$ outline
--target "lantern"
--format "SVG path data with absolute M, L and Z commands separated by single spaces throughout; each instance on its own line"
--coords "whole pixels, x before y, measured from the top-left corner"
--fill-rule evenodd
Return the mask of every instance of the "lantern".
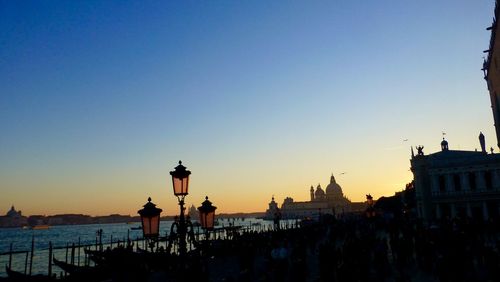
M 209 198 L 207 196 L 205 200 L 202 204 L 202 206 L 198 207 L 198 209 L 200 217 L 200 223 L 202 228 L 206 230 L 212 230 L 214 226 L 215 215 L 215 211 L 217 207 L 213 206 L 211 202 L 207 199 Z
M 179 165 L 174 169 L 176 170 L 169 172 L 172 177 L 174 193 L 175 196 L 179 197 L 183 197 L 187 195 L 188 195 L 189 175 L 192 173 L 188 170 L 186 170 L 186 167 L 182 165 L 182 161 L 179 161 Z
M 160 213 L 162 212 L 162 209 L 156 208 L 155 204 L 151 202 L 150 196 L 148 199 L 148 203 L 145 204 L 142 209 L 138 211 L 141 218 L 143 234 L 144 238 L 157 238 L 159 234 Z

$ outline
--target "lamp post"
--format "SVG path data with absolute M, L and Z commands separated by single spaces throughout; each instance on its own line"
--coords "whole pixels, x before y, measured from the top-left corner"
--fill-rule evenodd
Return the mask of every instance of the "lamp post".
M 213 206 L 211 202 L 208 200 L 208 196 L 206 196 L 205 200 L 200 207 L 198 207 L 199 214 L 201 227 L 205 230 L 207 241 L 209 238 L 209 230 L 213 230 L 214 226 L 215 216 L 215 211 L 218 207 Z
M 138 211 L 141 218 L 142 228 L 144 239 L 155 241 L 159 235 L 160 214 L 162 211 L 162 209 L 156 208 L 155 204 L 151 202 L 150 196 L 147 203 L 142 207 L 144 208 Z M 154 245 L 154 242 L 150 243 L 151 249 Z
M 186 244 L 186 228 L 187 230 L 186 222 L 184 214 L 185 209 L 184 206 L 184 199 L 187 194 L 188 196 L 189 176 L 192 173 L 183 166 L 181 161 L 179 161 L 179 165 L 175 169 L 175 170 L 170 172 L 172 179 L 174 195 L 178 198 L 180 209 L 179 224 L 178 228 L 179 240 L 179 252 L 181 256 L 185 255 L 187 251 Z
M 371 218 L 375 216 L 374 203 L 373 198 L 370 193 L 366 195 L 367 205 L 366 214 L 368 218 Z

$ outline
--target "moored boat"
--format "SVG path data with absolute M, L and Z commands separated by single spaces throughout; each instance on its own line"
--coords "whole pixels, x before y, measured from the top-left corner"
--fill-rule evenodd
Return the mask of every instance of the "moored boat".
M 23 273 L 19 272 L 13 270 L 7 266 L 6 267 L 6 272 L 10 280 L 8 281 L 35 281 L 40 282 L 51 281 L 55 281 L 55 280 L 48 276 L 39 274 L 31 276 Z
M 50 228 L 50 226 L 48 225 L 34 225 L 36 226 L 32 226 L 31 229 L 34 230 L 46 230 Z

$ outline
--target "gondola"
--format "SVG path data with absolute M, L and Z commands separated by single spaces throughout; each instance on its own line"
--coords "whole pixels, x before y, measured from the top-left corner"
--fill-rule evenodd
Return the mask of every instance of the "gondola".
M 6 267 L 6 272 L 9 278 L 8 282 L 9 281 L 21 281 L 32 282 L 30 281 L 37 282 L 54 281 L 56 280 L 49 277 L 50 276 L 40 274 L 34 275 L 33 276 L 29 275 L 19 272 L 13 270 L 7 266 Z
M 72 280 L 83 281 L 101 281 L 106 278 L 110 277 L 109 271 L 107 271 L 103 268 L 98 266 L 94 267 L 86 266 L 79 266 L 60 261 L 53 257 L 53 263 L 60 268 L 69 274 Z
M 54 256 L 53 261 L 53 263 L 64 271 L 70 274 L 70 275 L 74 274 L 85 273 L 94 271 L 94 267 L 84 266 L 79 266 L 68 263 L 61 261 L 57 260 Z

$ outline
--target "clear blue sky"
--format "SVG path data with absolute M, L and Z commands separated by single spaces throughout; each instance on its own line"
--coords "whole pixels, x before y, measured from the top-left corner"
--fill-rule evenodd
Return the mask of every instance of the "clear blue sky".
M 168 213 L 177 212 L 168 173 L 180 158 L 193 173 L 188 203 L 200 204 L 206 193 L 222 211 L 263 211 L 274 193 L 279 201 L 287 196 L 306 201 L 310 184 L 326 185 L 330 174 L 347 173 L 337 177 L 347 196 L 360 201 L 367 192 L 377 197 L 392 194 L 412 179 L 408 162 L 410 145 L 425 145 L 427 154 L 438 149 L 442 131 L 446 131 L 452 149 L 472 150 L 478 146 L 477 136 L 482 129 L 490 147 L 496 143 L 488 94 L 480 69 L 490 35 L 485 29 L 492 22 L 494 1 L 347 1 L 0 1 L 0 213 L 12 204 L 28 213 L 82 212 L 91 214 L 122 213 L 134 214 L 150 195 Z

